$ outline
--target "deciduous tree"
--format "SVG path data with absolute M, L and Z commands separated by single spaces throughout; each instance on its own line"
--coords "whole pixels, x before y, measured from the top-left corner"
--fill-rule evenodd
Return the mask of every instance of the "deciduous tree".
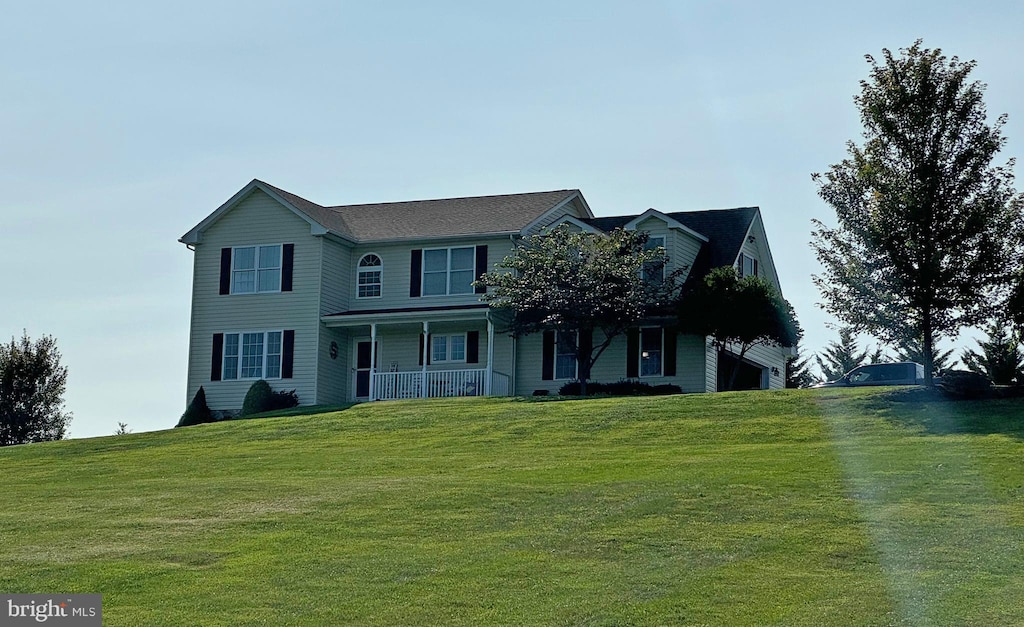
M 65 391 L 68 369 L 59 362 L 61 358 L 54 337 L 46 335 L 33 342 L 26 332 L 19 341 L 12 338 L 9 344 L 0 344 L 0 446 L 64 439 L 71 414 L 64 411 L 63 395 Z
M 678 307 L 679 328 L 682 332 L 711 337 L 720 354 L 726 351 L 732 352 L 736 358 L 726 389 L 733 389 L 743 359 L 750 349 L 758 345 L 791 347 L 796 345 L 803 335 L 792 307 L 770 283 L 757 276 L 738 277 L 734 267 L 723 266 L 712 271 L 680 300 Z
M 512 255 L 506 257 L 497 270 L 484 274 L 476 284 L 491 288 L 482 298 L 497 310 L 507 312 L 508 325 L 503 329 L 516 337 L 547 330 L 563 332 L 563 343 L 575 356 L 583 395 L 593 366 L 614 339 L 652 313 L 669 307 L 677 291 L 677 271 L 655 281 L 644 280 L 644 276 L 654 276 L 653 267 L 667 262 L 663 248 L 647 249 L 648 235 L 644 232 L 618 229 L 606 235 L 572 230 L 563 225 L 549 231 L 519 240 Z
M 1000 167 L 991 164 L 1006 141 L 1002 134 L 1005 115 L 989 124 L 983 99 L 985 84 L 969 80 L 976 63 L 943 56 L 940 50 L 925 49 L 919 41 L 896 56 L 884 49 L 881 63 L 868 55 L 871 71 L 855 99 L 864 129 L 864 145 L 848 144 L 849 157 L 822 174 L 815 174 L 820 196 L 836 211 L 838 226 L 832 229 L 817 220 L 812 244 L 825 271 L 814 279 L 823 296 L 825 308 L 843 322 L 892 343 L 905 339 L 904 325 L 909 325 L 922 340 L 926 383 L 931 385 L 936 337 L 954 335 L 960 328 L 983 322 L 1006 300 L 1012 275 L 1022 259 L 1022 198 L 1013 190 L 1012 159 Z

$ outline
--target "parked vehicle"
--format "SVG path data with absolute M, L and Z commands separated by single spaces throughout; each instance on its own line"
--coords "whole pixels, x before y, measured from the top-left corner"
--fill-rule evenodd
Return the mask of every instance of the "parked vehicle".
M 864 386 L 899 385 L 915 385 L 924 383 L 924 367 L 914 362 L 898 362 L 863 365 L 855 368 L 837 380 L 820 383 L 811 387 L 841 387 Z

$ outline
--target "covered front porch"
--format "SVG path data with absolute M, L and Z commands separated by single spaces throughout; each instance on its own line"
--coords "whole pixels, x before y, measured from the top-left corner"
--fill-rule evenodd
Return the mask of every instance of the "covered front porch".
M 344 332 L 347 341 L 351 343 L 351 376 L 349 399 L 360 401 L 475 396 L 509 396 L 513 390 L 511 338 L 495 335 L 495 323 L 486 304 L 473 306 L 424 308 L 348 312 L 322 317 L 323 324 L 329 328 Z

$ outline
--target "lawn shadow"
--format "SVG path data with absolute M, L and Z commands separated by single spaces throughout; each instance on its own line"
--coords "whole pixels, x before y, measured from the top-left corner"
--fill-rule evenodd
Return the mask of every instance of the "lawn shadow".
M 1018 394 L 994 393 L 991 398 L 975 399 L 953 399 L 937 391 L 919 387 L 892 390 L 867 400 L 866 407 L 893 423 L 938 435 L 967 434 L 987 435 L 1000 434 L 1024 440 L 1024 400 Z

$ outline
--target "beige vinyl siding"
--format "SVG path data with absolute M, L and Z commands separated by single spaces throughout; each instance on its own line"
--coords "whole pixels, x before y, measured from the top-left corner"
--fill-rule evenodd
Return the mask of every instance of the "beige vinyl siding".
M 351 372 L 349 349 L 351 345 L 350 339 L 346 334 L 343 329 L 326 327 L 321 325 L 320 330 L 319 350 L 317 358 L 317 396 L 316 403 L 321 404 L 338 404 L 346 402 L 350 398 Z M 337 343 L 337 357 L 332 359 L 330 353 L 331 342 Z
M 187 394 L 189 401 L 201 385 L 205 388 L 208 405 L 215 410 L 240 410 L 245 394 L 253 381 L 211 381 L 212 342 L 214 333 L 267 331 L 291 329 L 295 331 L 293 378 L 268 381 L 274 390 L 295 390 L 302 404 L 315 403 L 315 374 L 319 324 L 318 319 L 321 257 L 320 238 L 311 236 L 309 224 L 259 190 L 255 190 L 203 233 L 201 242 L 195 248 Z M 292 292 L 261 294 L 219 295 L 221 249 L 225 247 L 285 243 L 295 244 Z
M 717 392 L 717 386 L 718 352 L 710 338 L 706 337 L 705 340 L 705 392 Z
M 671 236 L 672 246 L 672 252 L 670 255 L 670 270 L 672 271 L 685 266 L 686 272 L 679 278 L 683 281 L 687 279 L 703 243 L 699 240 L 690 234 L 678 229 L 674 229 Z
M 321 275 L 322 291 L 320 313 L 324 315 L 344 312 L 348 310 L 355 291 L 355 273 L 354 266 L 359 260 L 359 256 L 353 259 L 350 247 L 342 244 L 330 238 L 322 238 L 323 264 Z
M 652 216 L 637 225 L 637 230 L 648 232 L 651 237 L 664 237 L 666 253 L 670 260 L 666 268 L 666 273 L 673 272 L 680 268 L 686 268 L 687 272 L 680 279 L 685 280 L 700 250 L 702 242 L 688 233 L 677 228 L 670 228 L 666 222 L 657 216 Z
M 571 216 L 577 218 L 582 218 L 586 217 L 586 213 L 576 198 L 570 202 L 557 208 L 550 210 L 543 215 L 526 231 L 525 236 L 538 234 L 560 220 L 565 216 Z
M 383 264 L 382 296 L 378 298 L 357 298 L 354 294 L 349 302 L 350 311 L 361 311 L 381 309 L 450 306 L 480 303 L 480 295 L 475 293 L 439 296 L 410 297 L 411 261 L 411 251 L 440 248 L 474 247 L 480 245 L 488 245 L 488 270 L 492 269 L 512 252 L 512 241 L 506 237 L 481 238 L 477 237 L 430 242 L 378 244 L 360 244 L 351 251 L 352 263 L 348 273 L 349 284 L 354 285 L 357 271 L 355 265 L 362 256 L 368 253 L 378 254 Z

